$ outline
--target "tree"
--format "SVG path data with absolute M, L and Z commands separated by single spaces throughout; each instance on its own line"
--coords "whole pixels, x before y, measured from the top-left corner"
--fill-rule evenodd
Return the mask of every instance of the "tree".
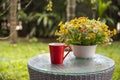
M 11 43 L 15 44 L 16 42 L 17 44 L 17 33 L 16 28 L 17 14 L 17 0 L 10 0 L 10 37 Z
M 75 17 L 75 12 L 76 4 L 76 0 L 67 0 L 67 6 L 66 10 L 67 14 L 67 21 L 68 21 Z

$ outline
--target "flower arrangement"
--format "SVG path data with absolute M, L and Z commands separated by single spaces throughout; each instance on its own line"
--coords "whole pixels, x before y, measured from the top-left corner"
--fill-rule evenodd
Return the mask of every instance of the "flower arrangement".
M 59 36 L 58 37 L 57 40 L 61 41 L 59 42 L 64 42 L 69 45 L 69 44 L 80 45 L 89 45 L 104 44 L 109 43 L 113 40 L 112 39 L 111 37 L 116 34 L 116 29 L 110 30 L 108 26 L 104 23 L 98 20 L 91 20 L 85 17 L 81 17 L 73 19 L 68 22 L 67 21 L 64 25 L 61 21 L 58 26 L 60 26 L 60 29 L 58 30 L 56 30 L 55 35 Z

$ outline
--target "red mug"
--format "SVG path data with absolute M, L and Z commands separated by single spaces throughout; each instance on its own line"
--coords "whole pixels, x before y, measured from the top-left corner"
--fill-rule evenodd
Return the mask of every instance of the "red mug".
M 65 59 L 65 57 L 69 54 L 71 50 L 70 46 L 67 46 L 63 43 L 49 43 L 49 47 L 50 53 L 51 63 L 54 64 L 62 64 L 64 59 Z M 65 55 L 64 57 L 64 52 L 65 48 L 69 47 L 68 48 L 70 49 L 68 51 Z

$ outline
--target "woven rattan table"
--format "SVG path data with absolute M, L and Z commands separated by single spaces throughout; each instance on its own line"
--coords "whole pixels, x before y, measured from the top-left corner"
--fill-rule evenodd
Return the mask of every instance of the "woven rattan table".
M 112 80 L 112 77 L 114 69 L 114 65 L 115 65 L 113 60 L 105 56 L 98 54 L 96 54 L 93 58 L 89 59 L 85 59 L 77 58 L 74 57 L 72 51 L 66 58 L 63 63 L 64 64 L 59 65 L 55 65 L 51 64 L 49 54 L 44 54 L 37 56 L 36 56 L 32 58 L 28 61 L 28 68 L 30 79 L 31 80 Z

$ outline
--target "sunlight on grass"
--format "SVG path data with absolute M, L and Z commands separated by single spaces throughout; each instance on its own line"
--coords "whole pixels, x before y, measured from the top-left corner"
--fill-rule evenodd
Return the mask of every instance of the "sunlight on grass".
M 115 61 L 115 69 L 114 73 L 113 78 L 112 80 L 120 80 L 120 42 L 115 42 L 109 46 L 98 46 L 97 49 L 97 53 L 99 53 L 103 55 L 107 56 Z
M 28 77 L 27 65 L 27 61 L 32 57 L 43 53 L 47 53 L 48 51 L 48 45 L 46 44 L 41 43 L 37 42 L 39 43 L 35 43 L 21 42 L 17 44 L 19 45 L 15 46 L 12 45 L 8 42 L 1 42 L 0 40 L 0 66 L 1 64 L 0 69 L 0 80 L 29 80 Z
M 47 53 L 49 51 L 48 44 L 46 43 L 37 42 L 35 43 L 36 42 L 31 43 L 27 42 L 19 42 L 17 46 L 14 46 L 9 43 L 10 42 L 4 41 L 0 41 L 0 80 L 29 80 L 27 66 L 27 62 L 31 57 L 36 56 L 40 54 Z M 108 46 L 98 46 L 97 49 L 96 53 L 101 54 L 107 56 L 111 58 L 115 61 L 116 65 L 116 67 L 114 72 L 113 79 L 111 80 L 120 80 L 120 63 L 119 65 L 120 57 L 120 42 L 114 42 L 112 45 Z

